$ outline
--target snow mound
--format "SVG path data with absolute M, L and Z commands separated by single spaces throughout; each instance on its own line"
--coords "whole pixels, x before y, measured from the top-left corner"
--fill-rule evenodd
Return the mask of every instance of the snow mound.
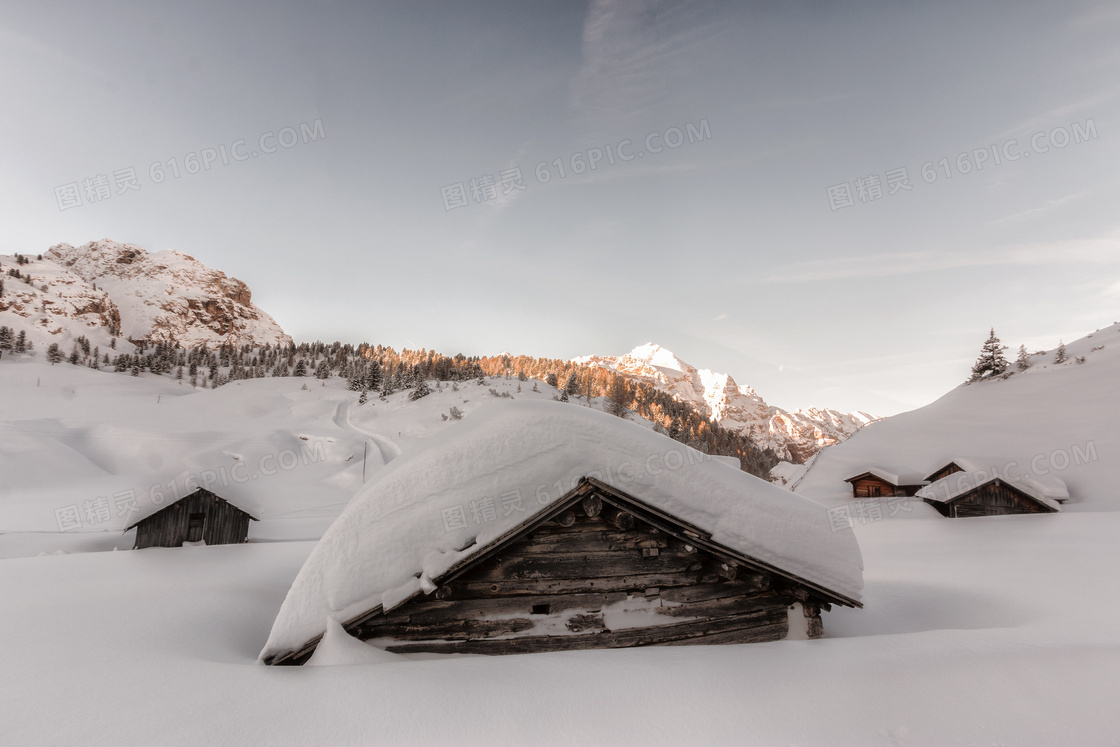
M 295 650 L 324 632 L 330 619 L 346 620 L 380 605 L 388 610 L 419 591 L 435 589 L 431 582 L 451 567 L 556 502 L 585 476 L 596 478 L 710 533 L 713 541 L 857 601 L 862 587 L 862 559 L 852 532 L 831 532 L 825 508 L 639 426 L 597 411 L 554 402 L 494 402 L 429 440 L 423 449 L 397 459 L 380 471 L 378 479 L 358 494 L 325 533 L 296 578 L 280 610 L 261 658 Z
M 306 666 L 332 666 L 393 663 L 406 660 L 402 656 L 388 652 L 365 643 L 349 635 L 338 621 L 333 619 L 328 622 L 327 628 L 322 640 L 309 660 Z

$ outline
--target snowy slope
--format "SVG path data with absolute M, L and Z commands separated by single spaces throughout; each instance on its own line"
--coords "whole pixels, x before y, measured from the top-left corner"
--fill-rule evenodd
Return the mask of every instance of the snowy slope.
M 1120 511 L 1120 495 L 1116 487 L 1120 473 L 1120 395 L 1120 325 L 1115 324 L 1067 345 L 1068 361 L 1057 365 L 1053 350 L 1031 357 L 1031 367 L 1002 379 L 988 380 L 958 387 L 926 407 L 872 423 L 846 441 L 821 451 L 803 478 L 796 484 L 795 492 L 833 506 L 851 500 L 851 489 L 842 479 L 874 465 L 894 465 L 927 475 L 955 458 L 976 454 L 985 455 L 983 469 L 1022 478 L 1051 477 L 1065 481 L 1071 498 L 1062 511 Z
M 681 360 L 669 350 L 653 343 L 647 343 L 620 357 L 590 356 L 575 358 L 574 362 L 613 370 L 629 378 L 647 382 L 681 400 L 692 404 L 709 419 L 731 430 L 749 435 L 759 445 L 773 449 L 781 458 L 801 462 L 823 447 L 843 440 L 876 417 L 863 412 L 845 413 L 836 410 L 812 408 L 790 412 L 768 405 L 751 387 L 738 385 L 730 375 L 697 368 Z
M 194 389 L 171 378 L 144 374 L 136 377 L 67 364 L 47 365 L 40 356 L 0 359 L 0 515 L 0 557 L 25 554 L 43 541 L 47 550 L 131 546 L 132 535 L 121 536 L 124 527 L 200 484 L 243 505 L 262 520 L 250 525 L 250 538 L 318 538 L 367 479 L 402 453 L 410 452 L 457 421 L 446 418 L 453 406 L 467 416 L 486 402 L 511 400 L 490 393 L 490 389 L 518 400 L 551 400 L 559 392 L 544 384 L 499 377 L 456 385 L 432 384 L 432 394 L 413 402 L 407 390 L 359 405 L 357 392 L 349 391 L 345 380 L 290 377 L 239 380 L 215 389 Z M 59 536 L 59 511 L 75 506 L 79 521 Z M 137 496 L 135 511 L 116 504 L 130 492 Z M 101 498 L 107 500 L 109 515 L 97 509 Z M 33 542 L 21 533 L 46 533 Z
M 119 328 L 122 337 L 133 340 L 176 341 L 185 346 L 222 343 L 279 344 L 292 341 L 273 319 L 252 303 L 250 290 L 243 282 L 207 267 L 189 255 L 174 251 L 150 253 L 135 245 L 121 244 L 106 239 L 75 247 L 63 243 L 50 248 L 40 260 L 32 256 L 30 263 L 18 267 L 14 257 L 0 256 L 2 271 L 14 268 L 34 279 L 30 286 L 5 276 L 5 293 L 0 298 L 0 324 L 33 332 L 36 344 L 56 342 L 64 346 L 73 337 L 83 333 L 96 345 L 108 340 L 110 328 Z

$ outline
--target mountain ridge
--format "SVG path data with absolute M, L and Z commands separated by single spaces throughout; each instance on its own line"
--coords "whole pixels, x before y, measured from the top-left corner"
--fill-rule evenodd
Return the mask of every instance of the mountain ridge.
M 684 361 L 663 346 L 649 342 L 621 356 L 585 356 L 572 359 L 573 363 L 612 370 L 627 378 L 645 381 L 681 400 L 689 402 L 713 422 L 750 437 L 758 444 L 772 449 L 783 459 L 801 463 L 823 447 L 842 441 L 867 424 L 879 419 L 865 412 L 848 413 L 826 408 L 799 409 L 792 412 L 768 404 L 752 387 L 739 385 L 731 375 L 698 368 Z
M 272 317 L 252 303 L 251 291 L 244 282 L 211 268 L 187 254 L 172 249 L 153 253 L 135 245 L 104 239 L 76 247 L 61 242 L 38 256 L 0 256 L 5 288 L 0 297 L 0 323 L 28 330 L 36 343 L 66 343 L 83 335 L 105 344 L 111 336 L 134 342 L 177 342 L 187 347 L 203 344 L 287 344 L 292 340 Z

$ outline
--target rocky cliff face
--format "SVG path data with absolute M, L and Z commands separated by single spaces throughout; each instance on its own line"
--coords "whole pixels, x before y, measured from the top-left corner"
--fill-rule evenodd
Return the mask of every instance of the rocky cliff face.
M 0 324 L 28 332 L 33 341 L 75 337 L 101 330 L 110 335 L 120 327 L 120 311 L 106 291 L 94 287 L 76 274 L 48 260 L 31 259 L 27 264 L 18 264 L 13 257 L 0 257 L 0 277 L 3 281 L 4 291 L 0 296 Z
M 176 341 L 185 346 L 231 342 L 235 344 L 280 344 L 292 341 L 270 316 L 253 304 L 249 288 L 243 282 L 207 267 L 189 255 L 171 251 L 150 253 L 137 246 L 103 240 L 76 247 L 61 243 L 41 255 L 27 255 L 22 263 L 13 256 L 0 256 L 0 274 L 5 284 L 0 298 L 0 325 L 27 331 L 33 343 L 65 343 L 81 335 L 103 346 L 114 336 L 127 340 Z
M 174 251 L 150 253 L 142 248 L 105 239 L 76 247 L 63 243 L 50 248 L 43 256 L 19 267 L 12 258 L 0 257 L 5 274 L 10 266 L 33 279 L 31 287 L 8 279 L 7 291 L 0 299 L 0 312 L 7 310 L 24 319 L 24 325 L 52 335 L 80 334 L 80 329 L 103 327 L 131 340 L 176 341 L 185 346 L 231 342 L 238 344 L 278 344 L 292 341 L 272 318 L 252 303 L 251 292 L 244 282 L 209 268 L 189 255 Z
M 649 342 L 620 357 L 602 356 L 586 356 L 575 361 L 616 371 L 627 377 L 645 381 L 683 401 L 690 402 L 711 420 L 726 428 L 749 435 L 758 445 L 771 447 L 781 458 L 796 462 L 803 462 L 823 447 L 843 440 L 867 423 L 878 419 L 866 413 L 846 413 L 834 410 L 812 408 L 790 412 L 768 405 L 751 387 L 738 385 L 730 375 L 697 368 L 679 359 L 671 351 Z

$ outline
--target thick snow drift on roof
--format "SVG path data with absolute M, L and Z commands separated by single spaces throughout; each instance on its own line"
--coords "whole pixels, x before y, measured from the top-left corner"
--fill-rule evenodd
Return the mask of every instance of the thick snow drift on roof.
M 1063 482 L 1058 478 L 1050 477 L 1045 480 L 1034 478 L 1011 479 L 988 471 L 970 471 L 954 473 L 934 482 L 918 491 L 916 496 L 925 500 L 948 502 L 976 488 L 998 479 L 1019 490 L 1038 502 L 1059 511 L 1058 499 L 1068 499 L 1068 493 Z
M 328 619 L 345 620 L 382 604 L 388 609 L 421 588 L 433 591 L 432 579 L 562 497 L 584 476 L 593 476 L 710 533 L 714 541 L 858 601 L 862 585 L 862 560 L 853 532 L 832 532 L 825 508 L 718 461 L 707 459 L 677 442 L 614 416 L 568 404 L 523 401 L 488 405 L 432 439 L 424 449 L 395 460 L 353 500 L 324 535 L 291 586 L 261 657 L 297 649 L 326 629 Z
M 874 466 L 869 468 L 863 469 L 844 479 L 850 481 L 862 475 L 869 473 L 896 486 L 923 485 L 927 483 L 923 476 L 915 472 L 889 467 Z

